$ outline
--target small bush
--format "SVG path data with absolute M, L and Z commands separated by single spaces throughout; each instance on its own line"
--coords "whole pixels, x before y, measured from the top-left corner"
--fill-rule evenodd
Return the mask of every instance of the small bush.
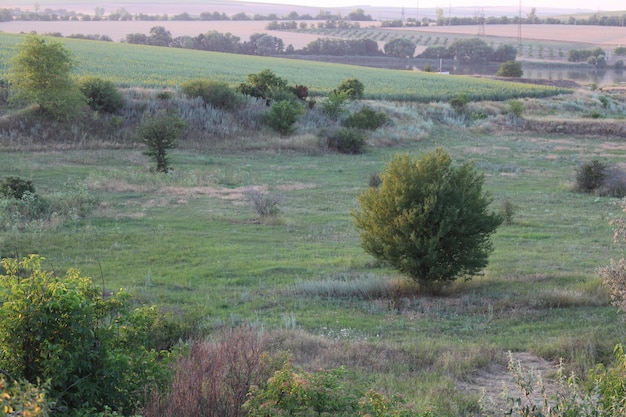
M 176 114 L 161 111 L 154 115 L 149 115 L 145 116 L 139 128 L 139 140 L 148 146 L 148 150 L 144 153 L 151 158 L 156 164 L 156 172 L 167 173 L 170 169 L 167 151 L 176 147 L 180 136 L 185 127 L 183 120 Z
M 449 100 L 449 103 L 454 110 L 458 113 L 462 113 L 469 102 L 469 98 L 468 97 L 465 93 L 462 93 L 457 96 L 454 97 Z
M 298 104 L 295 104 L 288 100 L 283 100 L 273 103 L 270 110 L 265 119 L 266 123 L 274 130 L 278 132 L 282 135 L 286 135 L 294 131 L 294 124 L 295 124 L 303 112 L 302 106 Z
M 181 85 L 181 89 L 184 94 L 191 98 L 198 97 L 202 98 L 205 105 L 210 105 L 214 107 L 229 110 L 235 110 L 239 104 L 240 99 L 236 92 L 225 82 L 203 79 L 198 79 L 185 82 Z
M 347 117 L 344 123 L 345 127 L 367 130 L 376 130 L 389 122 L 389 119 L 385 113 L 375 111 L 368 107 L 363 107 L 363 108 Z
M 249 96 L 266 99 L 272 98 L 271 91 L 283 90 L 287 88 L 288 82 L 284 79 L 275 75 L 271 70 L 265 69 L 259 73 L 253 74 L 247 74 L 245 82 L 240 84 L 236 87 L 236 91 Z
M 125 102 L 122 94 L 118 89 L 113 82 L 96 77 L 90 76 L 79 78 L 78 85 L 80 90 L 87 99 L 87 102 L 90 108 L 95 111 L 100 111 L 108 113 L 114 113 L 118 111 L 123 107 Z
M 173 99 L 174 95 L 175 94 L 171 91 L 167 90 L 162 90 L 164 91 L 160 91 L 156 94 L 156 98 L 163 101 L 167 101 Z
M 575 189 L 580 192 L 590 193 L 595 192 L 598 188 L 602 186 L 607 174 L 607 165 L 595 159 L 584 163 L 578 167 L 576 174 L 576 182 Z
M 13 176 L 9 176 L 3 178 L 0 182 L 0 197 L 16 199 L 22 199 L 23 195 L 28 192 L 34 195 L 35 193 L 35 188 L 33 182 L 30 180 L 26 180 L 19 177 Z
M 519 118 L 520 116 L 521 118 L 524 108 L 523 104 L 521 101 L 517 100 L 510 100 L 506 103 L 508 104 L 510 113 L 514 115 Z
M 254 211 L 258 214 L 261 219 L 274 218 L 280 213 L 280 205 L 282 201 L 282 197 L 277 194 L 264 194 L 257 190 L 253 189 L 247 192 L 246 194 L 253 207 Z
M 503 222 L 505 225 L 509 225 L 513 224 L 513 219 L 515 212 L 515 207 L 512 202 L 508 199 L 506 199 L 502 202 L 501 209 L 501 217 L 503 218 Z
M 347 93 L 348 97 L 354 100 L 362 99 L 364 96 L 364 84 L 357 79 L 353 78 L 349 78 L 341 82 L 339 86 L 335 89 L 336 93 Z
M 365 146 L 366 140 L 364 132 L 360 129 L 346 128 L 341 128 L 336 131 L 326 139 L 326 144 L 328 148 L 344 154 L 361 154 Z
M 223 416 L 234 417 L 242 417 L 246 415 L 243 405 L 247 399 L 247 395 L 253 386 L 263 386 L 275 369 L 270 358 L 265 349 L 267 339 L 259 335 L 254 329 L 238 328 L 225 333 L 219 342 L 211 343 L 207 341 L 193 343 L 188 354 L 180 356 L 174 366 L 174 375 L 170 389 L 163 392 L 154 392 L 143 413 L 143 417 L 219 417 Z

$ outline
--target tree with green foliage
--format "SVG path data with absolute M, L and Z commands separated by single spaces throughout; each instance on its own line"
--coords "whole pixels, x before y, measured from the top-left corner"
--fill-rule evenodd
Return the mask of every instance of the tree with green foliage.
M 508 77 L 513 77 L 518 78 L 523 75 L 522 65 L 520 62 L 512 60 L 513 61 L 508 61 L 501 64 L 495 76 Z
M 0 368 L 14 379 L 37 384 L 47 381 L 46 396 L 64 416 L 78 410 L 101 411 L 108 407 L 129 416 L 138 408 L 149 384 L 167 382 L 166 361 L 159 361 L 157 352 L 149 348 L 151 327 L 157 318 L 157 312 L 150 308 L 135 308 L 128 293 L 122 292 L 104 296 L 102 289 L 95 286 L 91 278 L 83 277 L 77 269 L 70 269 L 62 278 L 42 268 L 43 257 L 32 255 L 22 259 L 2 259 L 4 274 L 0 277 Z
M 457 60 L 463 63 L 474 64 L 483 64 L 490 61 L 494 52 L 492 48 L 484 41 L 478 38 L 472 38 L 470 39 L 459 39 L 455 41 L 450 45 L 449 49 L 456 60 Z
M 150 157 L 156 164 L 156 172 L 168 173 L 170 169 L 169 159 L 167 154 L 168 150 L 175 148 L 178 144 L 179 138 L 186 126 L 183 120 L 176 114 L 165 111 L 160 111 L 153 115 L 146 115 L 139 127 L 139 137 L 140 141 L 147 145 L 146 155 Z
M 399 58 L 412 58 L 415 52 L 416 44 L 410 40 L 403 38 L 396 38 L 384 44 L 384 50 L 385 54 L 391 56 Z
M 348 78 L 350 79 L 343 80 L 335 90 L 336 93 L 346 93 L 349 99 L 356 100 L 364 98 L 364 84 L 356 78 Z
M 71 75 L 76 63 L 71 52 L 60 42 L 56 40 L 47 41 L 45 37 L 34 34 L 28 34 L 17 48 L 17 54 L 12 57 L 8 77 L 11 87 L 16 93 L 10 98 L 14 102 L 25 102 L 37 104 L 42 113 L 55 119 L 70 119 L 78 116 L 86 100 L 79 90 Z
M 245 82 L 236 87 L 237 91 L 243 94 L 259 98 L 268 99 L 273 98 L 273 93 L 279 91 L 287 89 L 288 81 L 276 75 L 269 69 L 265 69 L 259 73 L 253 74 L 247 74 Z
M 362 247 L 379 261 L 386 262 L 422 285 L 428 287 L 438 287 L 449 283 L 461 276 L 470 277 L 480 272 L 487 264 L 492 248 L 490 236 L 503 221 L 499 215 L 488 210 L 491 200 L 482 190 L 484 178 L 474 170 L 473 164 L 467 163 L 455 168 L 448 153 L 440 148 L 414 159 L 407 154 L 397 155 L 380 175 L 381 183 L 379 187 L 371 187 L 357 198 L 361 209 L 351 212 L 360 234 Z

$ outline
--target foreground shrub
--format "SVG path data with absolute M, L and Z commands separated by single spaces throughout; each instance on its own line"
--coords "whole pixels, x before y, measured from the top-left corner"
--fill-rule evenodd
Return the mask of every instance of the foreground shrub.
M 586 383 L 574 375 L 568 377 L 564 375 L 562 365 L 558 369 L 556 385 L 556 389 L 553 393 L 546 386 L 541 376 L 536 372 L 525 368 L 509 354 L 509 370 L 518 392 L 504 392 L 503 396 L 507 401 L 506 405 L 498 410 L 493 410 L 492 399 L 488 398 L 483 402 L 483 416 L 539 417 L 623 417 L 626 413 L 626 380 L 624 376 L 626 372 L 626 356 L 620 344 L 615 349 L 615 366 L 608 368 L 600 365 L 590 373 Z M 484 410 L 491 407 L 492 411 Z
M 286 135 L 294 131 L 294 125 L 298 120 L 303 111 L 302 105 L 295 104 L 288 100 L 282 100 L 273 103 L 270 110 L 265 119 L 267 124 L 274 130 L 278 132 L 282 135 Z
M 366 143 L 366 138 L 364 133 L 361 129 L 347 128 L 341 128 L 332 133 L 331 135 L 326 138 L 326 144 L 327 148 L 345 154 L 360 154 L 362 153 Z
M 79 271 L 71 268 L 63 278 L 41 268 L 43 258 L 32 255 L 21 260 L 3 259 L 2 265 L 7 274 L 0 278 L 0 367 L 16 379 L 23 379 L 35 385 L 41 381 L 51 381 L 46 394 L 60 414 L 83 409 L 103 411 L 106 407 L 129 414 L 139 407 L 145 386 L 149 384 L 160 384 L 165 380 L 164 361 L 157 361 L 157 353 L 148 349 L 147 331 L 155 319 L 156 311 L 147 308 L 135 309 L 128 294 L 123 291 L 104 297 L 100 288 L 96 287 L 91 279 L 80 275 Z
M 503 220 L 500 216 L 488 210 L 491 200 L 482 190 L 484 177 L 476 172 L 472 164 L 468 163 L 454 168 L 450 156 L 442 149 L 438 149 L 413 159 L 408 155 L 397 155 L 387 166 L 384 172 L 380 174 L 381 185 L 375 188 L 371 187 L 358 197 L 360 210 L 352 212 L 356 226 L 360 232 L 362 248 L 380 261 L 385 262 L 424 286 L 439 286 L 453 281 L 460 276 L 469 277 L 476 274 L 486 266 L 492 249 L 490 237 Z
M 264 387 L 253 387 L 244 406 L 249 417 L 286 416 L 344 416 L 367 417 L 433 417 L 430 412 L 420 413 L 413 407 L 405 403 L 397 397 L 389 399 L 382 394 L 371 390 L 365 391 L 362 383 L 343 367 L 310 373 L 294 368 L 291 362 L 287 360 L 282 368 L 275 372 Z
M 236 109 L 240 101 L 240 97 L 226 82 L 204 79 L 199 79 L 184 82 L 181 86 L 181 91 L 190 98 L 200 97 L 203 101 L 205 105 L 210 105 L 217 108 L 228 110 L 232 110 Z
M 242 407 L 252 386 L 262 386 L 275 369 L 269 357 L 265 352 L 266 339 L 253 329 L 239 328 L 225 333 L 220 341 L 215 343 L 205 342 L 193 343 L 188 354 L 182 355 L 174 365 L 174 375 L 171 386 L 162 393 L 154 391 L 151 399 L 144 409 L 143 417 L 240 417 L 246 415 Z
M 385 113 L 375 111 L 368 107 L 363 107 L 363 108 L 347 117 L 344 123 L 345 127 L 367 130 L 376 130 L 389 122 L 389 119 Z
M 182 133 L 185 127 L 185 123 L 178 115 L 164 111 L 160 111 L 154 115 L 146 115 L 139 126 L 139 137 L 140 141 L 147 145 L 147 149 L 144 153 L 152 159 L 156 164 L 156 172 L 166 173 L 170 170 L 169 159 L 167 154 L 168 150 L 175 148 L 178 144 L 179 137 Z
M 110 113 L 114 113 L 120 110 L 124 105 L 124 97 L 112 81 L 104 80 L 100 78 L 91 76 L 79 78 L 78 86 L 80 90 L 87 99 L 87 103 L 92 110 Z
M 0 197 L 16 199 L 21 199 L 25 193 L 35 194 L 35 188 L 33 182 L 30 180 L 26 180 L 19 177 L 13 176 L 3 177 L 0 183 Z
M 45 389 L 32 384 L 26 381 L 20 381 L 8 382 L 3 375 L 0 375 L 0 411 L 1 415 L 14 416 L 41 417 L 47 417 L 50 406 L 46 398 L 46 394 Z

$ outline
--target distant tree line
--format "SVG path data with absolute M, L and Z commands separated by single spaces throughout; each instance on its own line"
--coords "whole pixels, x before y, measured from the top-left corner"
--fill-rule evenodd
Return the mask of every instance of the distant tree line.
M 371 15 L 366 15 L 363 9 L 356 9 L 348 14 L 346 18 L 323 9 L 316 15 L 305 14 L 301 15 L 294 11 L 282 16 L 272 13 L 265 15 L 257 14 L 251 15 L 241 12 L 229 16 L 222 12 L 203 12 L 195 16 L 185 12 L 170 16 L 166 14 L 149 14 L 141 13 L 131 14 L 124 8 L 117 8 L 106 16 L 104 8 L 96 7 L 93 15 L 60 9 L 55 10 L 47 8 L 42 11 L 24 11 L 19 8 L 0 8 L 0 21 L 10 21 L 14 20 L 29 21 L 101 21 L 105 20 L 112 21 L 222 21 L 231 20 L 235 21 L 256 20 L 260 21 L 299 20 L 316 20 L 333 21 L 337 20 L 362 21 L 373 21 Z
M 487 62 L 501 62 L 514 61 L 517 55 L 517 48 L 511 45 L 503 44 L 494 49 L 485 42 L 478 38 L 470 39 L 459 39 L 453 42 L 449 47 L 441 46 L 435 46 L 429 47 L 417 57 L 419 58 L 434 59 L 453 59 L 464 63 L 473 64 L 477 64 Z
M 297 50 L 291 45 L 286 47 L 281 39 L 265 33 L 256 33 L 250 36 L 249 40 L 242 42 L 240 37 L 231 34 L 212 31 L 194 36 L 186 36 L 172 37 L 171 33 L 162 26 L 151 27 L 149 34 L 135 33 L 126 35 L 123 41 L 127 43 L 201 50 L 209 51 L 256 55 L 274 55 L 287 54 L 310 55 L 357 56 L 374 56 L 383 55 L 376 41 L 368 39 L 344 39 L 322 38 L 312 41 L 307 46 Z M 415 44 L 407 40 L 415 51 Z M 392 53 L 387 55 L 397 56 Z

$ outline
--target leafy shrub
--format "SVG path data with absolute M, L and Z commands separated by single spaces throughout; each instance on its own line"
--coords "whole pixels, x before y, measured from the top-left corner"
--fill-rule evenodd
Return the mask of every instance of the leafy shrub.
M 364 86 L 362 82 L 355 78 L 350 78 L 341 82 L 339 86 L 335 90 L 336 93 L 347 93 L 348 97 L 353 100 L 362 99 L 364 96 Z
M 19 177 L 13 176 L 9 176 L 3 178 L 0 182 L 0 197 L 16 199 L 21 199 L 25 193 L 35 194 L 35 188 L 33 182 L 30 180 L 26 180 Z
M 368 107 L 363 107 L 363 108 L 347 117 L 344 123 L 345 127 L 368 130 L 376 130 L 389 122 L 389 119 L 385 113 L 375 111 Z
M 457 277 L 474 275 L 487 265 L 488 257 L 492 250 L 490 236 L 502 222 L 501 216 L 487 210 L 492 200 L 482 191 L 483 176 L 477 173 L 470 162 L 454 168 L 450 157 L 443 149 L 438 149 L 413 159 L 408 155 L 397 155 L 387 166 L 384 172 L 379 175 L 383 183 L 377 188 L 371 187 L 358 197 L 360 210 L 352 212 L 356 226 L 360 232 L 362 248 L 380 261 L 385 262 L 424 286 L 439 286 L 454 281 Z
M 519 118 L 520 116 L 521 118 L 524 108 L 523 104 L 521 101 L 517 100 L 510 100 L 506 103 L 508 104 L 510 113 L 514 115 Z
M 522 64 L 520 62 L 512 60 L 514 61 L 508 61 L 501 64 L 495 76 L 506 77 L 513 77 L 518 78 L 523 76 Z
M 295 94 L 297 98 L 301 100 L 305 100 L 307 99 L 309 94 L 308 91 L 308 87 L 303 85 L 296 85 L 293 89 L 293 93 Z
M 39 387 L 26 381 L 15 381 L 12 383 L 7 382 L 3 375 L 0 375 L 0 411 L 3 415 L 12 416 L 47 417 L 50 406 L 46 398 L 46 393 L 45 388 Z
M 273 103 L 265 119 L 267 124 L 273 129 L 282 135 L 286 135 L 294 131 L 294 124 L 295 124 L 303 112 L 302 106 L 298 104 L 294 104 L 288 100 L 282 100 Z
M 362 153 L 366 143 L 365 133 L 360 129 L 348 128 L 342 128 L 337 130 L 328 137 L 326 139 L 326 145 L 329 149 L 346 154 L 360 154 Z
M 214 107 L 229 110 L 234 110 L 238 105 L 240 101 L 239 97 L 234 90 L 225 82 L 203 79 L 198 79 L 185 82 L 181 85 L 182 92 L 189 97 L 201 97 L 205 105 L 210 105 Z
M 139 407 L 146 385 L 163 382 L 167 376 L 164 361 L 158 361 L 156 352 L 148 350 L 149 340 L 145 337 L 158 312 L 148 308 L 134 308 L 129 295 L 122 291 L 104 298 L 102 290 L 94 285 L 91 278 L 81 276 L 78 270 L 70 269 L 63 278 L 41 268 L 43 258 L 32 255 L 21 260 L 4 259 L 1 263 L 7 275 L 0 276 L 0 350 L 4 353 L 0 357 L 0 367 L 17 379 L 24 379 L 33 384 L 39 381 L 51 381 L 46 393 L 49 400 L 55 403 L 55 408 L 68 412 L 84 409 L 102 411 L 106 406 L 130 414 Z
M 346 113 L 346 104 L 351 100 L 349 92 L 331 92 L 325 100 L 321 102 L 323 112 L 336 121 L 342 114 Z
M 149 147 L 145 152 L 156 164 L 156 172 L 167 173 L 170 169 L 167 151 L 176 147 L 180 136 L 185 128 L 185 124 L 181 118 L 176 114 L 160 111 L 154 115 L 146 115 L 139 126 L 139 140 Z
M 462 113 L 464 110 L 469 100 L 468 96 L 464 93 L 462 93 L 454 97 L 449 100 L 449 103 L 454 110 L 458 113 Z
M 244 406 L 249 417 L 286 416 L 344 416 L 367 417 L 434 417 L 430 412 L 421 413 L 397 397 L 389 399 L 382 394 L 372 390 L 365 391 L 361 382 L 357 380 L 345 367 L 309 373 L 295 368 L 290 361 L 286 361 L 281 369 L 277 370 L 264 386 L 256 386 L 252 389 Z
M 174 93 L 172 91 L 166 90 L 161 91 L 157 92 L 156 97 L 157 99 L 165 101 L 170 100 L 174 97 Z
M 100 78 L 92 76 L 88 76 L 78 79 L 78 86 L 80 90 L 87 99 L 87 103 L 92 110 L 110 113 L 114 113 L 120 110 L 124 105 L 124 97 L 112 81 L 104 80 Z

